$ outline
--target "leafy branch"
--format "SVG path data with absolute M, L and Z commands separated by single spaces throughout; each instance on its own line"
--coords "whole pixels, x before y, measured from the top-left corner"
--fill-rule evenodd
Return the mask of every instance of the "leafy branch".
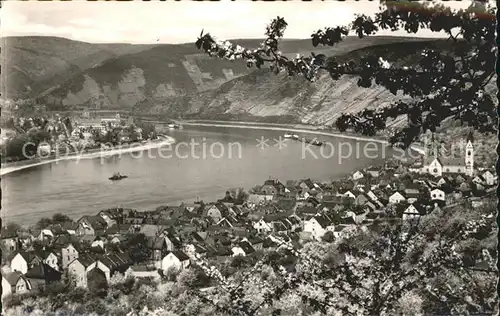
M 363 57 L 357 62 L 353 60 L 341 62 L 334 57 L 327 58 L 325 55 L 312 53 L 308 56 L 297 55 L 293 60 L 285 57 L 279 49 L 279 44 L 284 34 L 287 24 L 283 17 L 276 17 L 266 28 L 266 38 L 257 49 L 248 49 L 227 41 L 219 41 L 209 34 L 201 33 L 195 45 L 211 56 L 233 60 L 241 59 L 247 62 L 247 66 L 260 68 L 266 65 L 276 73 L 285 72 L 292 76 L 301 75 L 311 82 L 317 78 L 320 71 L 327 71 L 334 81 L 345 75 L 357 76 L 359 87 L 369 88 L 375 84 L 386 88 L 394 95 L 400 93 L 411 97 L 411 101 L 397 101 L 386 107 L 375 110 L 365 110 L 359 113 L 340 113 L 335 125 L 341 132 L 351 128 L 356 132 L 371 136 L 385 129 L 387 120 L 403 115 L 407 116 L 408 126 L 396 131 L 390 139 L 390 143 L 400 145 L 405 148 L 415 141 L 419 135 L 427 130 L 434 131 L 446 118 L 452 118 L 477 129 L 482 132 L 493 132 L 496 128 L 494 101 L 485 91 L 485 87 L 492 79 L 495 60 L 495 22 L 494 9 L 490 7 L 480 9 L 471 7 L 465 10 L 455 10 L 439 5 L 417 4 L 404 1 L 386 2 L 384 8 L 372 18 L 364 15 L 357 16 L 349 26 L 327 27 L 311 34 L 312 45 L 335 46 L 353 31 L 360 38 L 376 34 L 380 30 L 404 30 L 409 33 L 416 33 L 423 28 L 435 32 L 447 33 L 450 44 L 447 50 L 430 48 L 423 51 L 418 62 L 414 65 L 396 66 L 375 53 Z

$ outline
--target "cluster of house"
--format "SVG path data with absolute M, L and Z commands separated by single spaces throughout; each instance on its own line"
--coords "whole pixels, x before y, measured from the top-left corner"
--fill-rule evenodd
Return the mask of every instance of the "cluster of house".
M 425 156 L 423 162 L 418 162 L 412 166 L 411 171 L 425 174 L 429 174 L 437 177 L 446 174 L 462 174 L 472 178 L 475 174 L 474 155 L 474 141 L 473 134 L 471 131 L 464 142 L 465 146 L 464 157 L 449 156 L 451 157 L 443 157 L 435 143 L 431 144 L 433 145 L 431 149 L 432 155 Z
M 5 263 L 10 272 L 2 274 L 3 296 L 30 291 L 61 279 L 62 273 L 79 287 L 87 287 L 89 275 L 97 270 L 108 280 L 115 271 L 123 272 L 128 270 L 137 277 L 158 275 L 159 271 L 167 272 L 171 269 L 183 269 L 189 267 L 193 255 L 214 259 L 226 260 L 230 256 L 246 256 L 260 250 L 278 248 L 281 239 L 295 244 L 304 239 L 323 240 L 327 234 L 334 239 L 344 238 L 358 229 L 369 229 L 375 222 L 397 217 L 410 220 L 429 213 L 437 206 L 441 207 L 467 197 L 481 196 L 495 189 L 497 179 L 489 169 L 473 177 L 460 174 L 444 174 L 437 177 L 420 173 L 409 173 L 409 167 L 399 163 L 387 162 L 384 166 L 367 168 L 353 173 L 349 178 L 327 183 L 320 183 L 308 179 L 283 183 L 275 179 L 268 180 L 247 196 L 243 202 L 227 191 L 225 197 L 213 203 L 199 202 L 177 206 L 162 206 L 153 211 L 141 211 L 120 208 L 100 211 L 97 215 L 80 217 L 79 221 L 54 225 L 24 235 L 2 236 L 2 247 L 11 254 Z M 150 258 L 141 262 L 136 262 L 126 245 L 131 236 L 143 234 L 147 241 L 143 246 L 149 250 Z
M 130 130 L 126 128 L 122 128 L 123 120 L 118 113 L 116 116 L 111 118 L 91 119 L 83 119 L 79 121 L 80 122 L 75 121 L 75 126 L 71 133 L 71 138 L 76 139 L 82 138 L 88 140 L 92 139 L 94 136 L 95 131 L 100 135 L 105 135 L 109 131 L 114 129 L 118 129 L 119 131 L 118 137 L 121 142 L 127 142 L 131 140 Z M 134 132 L 136 135 L 138 140 L 142 140 L 142 129 L 137 127 Z M 129 126 L 134 122 L 130 116 L 125 125 Z

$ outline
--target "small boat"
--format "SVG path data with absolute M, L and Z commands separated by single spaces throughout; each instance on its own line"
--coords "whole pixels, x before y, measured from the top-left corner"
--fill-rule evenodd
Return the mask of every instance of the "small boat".
M 310 143 L 313 145 L 318 146 L 323 146 L 324 144 L 324 142 L 322 141 L 314 140 Z
M 302 140 L 306 143 L 317 146 L 321 146 L 325 144 L 324 143 L 323 141 L 319 141 L 316 139 L 309 139 L 305 138 Z
M 112 174 L 114 175 L 108 179 L 114 181 L 118 180 L 121 180 L 125 178 L 127 178 L 129 177 L 125 175 L 121 175 L 120 173 L 114 173 L 116 174 Z

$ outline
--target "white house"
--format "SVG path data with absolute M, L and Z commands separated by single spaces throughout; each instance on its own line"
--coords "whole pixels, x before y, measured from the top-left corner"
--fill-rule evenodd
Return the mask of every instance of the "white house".
M 20 253 L 17 253 L 12 259 L 10 262 L 10 267 L 12 271 L 17 271 L 23 273 L 21 274 L 26 274 L 28 270 L 28 265 L 27 258 Z
M 18 244 L 19 238 L 18 240 L 17 236 L 2 236 L 1 241 L 0 241 L 2 245 L 3 248 L 2 249 L 6 252 L 12 251 L 13 252 L 17 250 L 18 248 Z
M 476 208 L 481 206 L 484 205 L 484 201 L 478 200 L 480 201 L 472 201 L 472 208 Z
M 188 268 L 190 263 L 189 257 L 184 253 L 180 251 L 169 252 L 162 260 L 161 263 L 161 269 L 165 272 L 171 268 L 175 268 L 176 270 L 180 270 Z
M 358 171 L 357 170 L 354 174 L 353 172 L 352 179 L 354 180 L 358 180 L 364 177 L 364 174 L 362 172 Z
M 486 179 L 484 179 L 481 175 L 477 175 L 479 176 L 474 177 L 472 181 L 473 183 L 478 184 L 486 184 Z
M 232 250 L 231 248 L 233 254 L 232 255 L 233 257 L 240 256 L 246 256 L 246 254 L 244 250 L 239 246 L 234 246 L 233 248 L 232 246 Z
M 370 175 L 370 176 L 375 178 L 380 176 L 380 172 L 378 168 L 368 168 L 366 171 L 366 173 Z
M 447 158 L 449 159 L 441 158 L 435 158 L 429 162 L 431 163 L 426 164 L 422 169 L 424 174 L 425 172 L 434 176 L 441 176 L 445 173 L 460 174 L 467 174 L 466 166 L 465 163 L 467 162 L 462 159 L 458 158 Z
M 491 172 L 488 170 L 482 174 L 482 176 L 485 180 L 487 185 L 495 185 L 497 181 L 497 176 L 496 176 Z
M 422 167 L 418 165 L 413 165 L 409 167 L 408 166 L 408 171 L 414 173 L 420 173 L 422 169 Z
M 93 262 L 86 268 L 87 272 L 88 272 L 94 269 L 97 269 L 103 272 L 105 276 L 107 281 L 109 281 L 113 272 L 114 272 L 114 268 L 121 262 L 117 261 L 118 257 L 112 257 L 108 255 L 108 256 L 101 257 L 99 260 Z
M 1 299 L 3 304 L 4 299 L 9 296 L 12 295 L 12 287 L 8 280 L 6 279 L 5 274 L 4 276 L 2 272 L 2 292 Z
M 111 217 L 106 211 L 100 211 L 98 215 L 102 217 L 106 222 L 108 227 L 110 227 L 116 224 L 116 220 L 112 218 Z
M 71 262 L 79 257 L 79 253 L 78 252 L 72 244 L 68 244 L 68 245 L 62 248 L 61 249 L 61 258 L 62 266 L 63 270 L 66 269 Z
M 409 220 L 416 219 L 420 217 L 420 213 L 414 205 L 412 204 L 413 205 L 409 205 L 403 213 L 402 219 L 405 220 Z
M 433 158 L 435 159 L 431 160 L 429 164 L 424 165 L 424 167 L 423 168 L 425 173 L 428 173 L 434 176 L 441 176 L 442 174 L 442 165 L 438 158 Z
M 448 182 L 445 178 L 441 177 L 437 183 L 436 183 L 438 187 L 442 187 L 444 185 L 448 183 Z
M 30 291 L 32 287 L 30 282 L 20 272 L 16 271 L 17 272 L 2 273 L 2 301 L 7 297 L 13 294 L 22 294 Z
M 304 191 L 298 194 L 296 199 L 298 200 L 296 201 L 304 201 L 308 199 L 311 195 L 308 191 Z
M 271 225 L 267 223 L 262 219 L 261 218 L 258 222 L 254 223 L 253 227 L 260 233 L 263 232 L 271 232 L 272 230 L 272 229 Z
M 335 228 L 333 224 L 330 224 L 330 221 L 324 216 L 318 215 L 320 216 L 315 216 L 304 222 L 304 227 L 303 231 L 306 232 L 311 233 L 312 237 L 316 240 L 321 240 L 321 239 L 327 231 L 332 231 L 333 233 Z
M 98 260 L 99 261 L 95 261 L 89 265 L 86 269 L 87 273 L 93 270 L 93 269 L 97 269 L 103 272 L 105 276 L 107 281 L 109 281 L 111 276 L 111 269 L 105 264 L 102 261 Z
M 38 240 L 42 241 L 49 240 L 54 238 L 54 235 L 52 231 L 48 229 L 42 229 L 40 233 L 37 238 Z
M 417 201 L 420 195 L 420 191 L 417 189 L 407 189 L 404 191 L 404 195 L 407 201 L 407 202 L 411 204 Z
M 97 238 L 92 242 L 91 247 L 102 247 L 100 248 L 104 249 L 104 240 L 99 238 Z
M 341 196 L 350 198 L 354 199 L 356 198 L 355 193 L 354 195 L 351 191 L 347 191 Z
M 434 176 L 442 176 L 443 173 L 464 174 L 469 176 L 473 176 L 474 170 L 474 156 L 473 139 L 471 133 L 467 138 L 466 148 L 466 152 L 465 157 L 457 158 L 431 157 L 424 163 L 420 172 L 430 174 Z
M 391 204 L 395 204 L 400 203 L 406 200 L 406 199 L 401 193 L 397 192 L 394 192 L 389 198 L 389 203 Z
M 356 232 L 356 226 L 354 225 L 349 225 L 341 224 L 336 226 L 334 232 L 333 231 L 334 236 L 336 239 L 340 239 L 349 238 L 352 234 Z
M 220 221 L 221 220 L 223 216 L 221 211 L 219 207 L 217 205 L 213 204 L 207 210 L 207 216 L 209 216 L 216 222 Z
M 370 190 L 371 191 L 367 192 L 367 196 L 373 201 L 378 201 L 378 197 Z
M 69 279 L 78 287 L 87 288 L 87 278 L 88 272 L 95 268 L 96 268 L 96 261 L 89 257 L 82 257 L 75 259 L 69 263 L 67 268 L 68 274 Z
M 433 189 L 430 193 L 431 200 L 443 201 L 443 202 L 447 201 L 445 199 L 445 194 L 442 190 L 438 189 Z
M 184 246 L 182 250 L 188 257 L 199 256 L 204 256 L 206 253 L 206 249 L 203 247 L 198 245 L 192 244 L 188 244 Z
M 57 271 L 60 271 L 59 264 L 60 262 L 59 258 L 54 252 L 50 252 L 45 258 L 43 262 L 52 268 Z

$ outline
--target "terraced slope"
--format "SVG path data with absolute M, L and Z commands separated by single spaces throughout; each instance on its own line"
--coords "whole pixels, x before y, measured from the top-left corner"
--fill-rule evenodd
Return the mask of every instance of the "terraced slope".
M 403 97 L 393 95 L 383 87 L 361 88 L 357 85 L 357 78 L 346 75 L 335 81 L 331 80 L 327 73 L 323 73 L 316 82 L 310 83 L 299 77 L 290 78 L 285 74 L 274 75 L 268 70 L 259 70 L 247 76 L 233 80 L 225 84 L 218 89 L 193 98 L 190 109 L 193 117 L 202 117 L 208 119 L 215 119 L 220 117 L 269 121 L 267 118 L 287 116 L 290 121 L 312 124 L 331 125 L 341 113 L 353 113 L 368 108 L 383 107 Z M 420 42 L 384 44 L 355 50 L 336 58 L 340 60 L 357 59 L 371 52 L 379 53 L 397 66 L 414 64 L 419 57 L 422 50 L 426 48 L 434 48 L 445 49 L 450 44 L 443 40 Z M 406 122 L 401 116 L 388 125 L 395 127 L 400 126 Z M 491 94 L 496 92 L 495 81 L 491 80 L 490 84 L 487 88 Z

